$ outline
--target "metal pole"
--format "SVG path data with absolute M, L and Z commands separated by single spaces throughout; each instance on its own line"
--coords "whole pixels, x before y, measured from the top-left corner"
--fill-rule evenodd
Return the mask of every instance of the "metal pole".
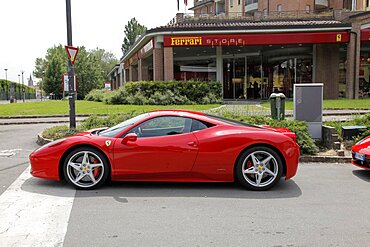
M 3 69 L 5 70 L 6 82 L 7 84 L 7 70 L 9 69 Z M 9 94 L 9 90 L 6 91 L 8 91 L 7 94 L 8 96 Z M 9 86 L 8 84 L 7 86 Z M 9 89 L 9 88 L 8 87 L 8 89 Z M 8 98 L 8 97 L 7 96 L 7 98 Z
M 22 75 L 22 86 L 23 98 L 23 102 L 25 102 L 25 92 L 24 77 L 24 71 L 21 71 Z
M 74 71 L 74 67 L 71 62 L 69 58 L 68 59 L 68 69 L 69 89 L 69 111 L 70 125 L 70 129 L 76 129 L 76 124 L 75 105 L 75 97 L 74 80 L 74 76 L 75 72 Z M 72 31 L 71 10 L 71 4 L 70 0 L 66 0 L 66 9 L 67 29 L 67 42 L 68 46 L 72 46 Z

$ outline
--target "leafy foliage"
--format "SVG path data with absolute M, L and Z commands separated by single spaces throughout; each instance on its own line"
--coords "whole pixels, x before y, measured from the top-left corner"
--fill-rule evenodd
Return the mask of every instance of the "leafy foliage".
M 96 115 L 93 115 L 83 121 L 81 125 L 75 130 L 70 130 L 68 126 L 56 126 L 49 128 L 45 129 L 41 135 L 45 138 L 55 140 L 74 135 L 80 132 L 96 128 L 105 127 L 110 127 L 115 125 L 126 120 L 135 116 L 135 112 L 128 112 L 130 113 L 116 114 L 112 114 L 105 117 L 100 117 Z
M 75 65 L 75 72 L 77 77 L 77 81 L 78 89 L 77 87 L 78 98 L 80 99 L 84 98 L 87 93 L 93 89 L 98 88 L 102 88 L 106 76 L 110 70 L 118 61 L 113 54 L 102 49 L 97 48 L 89 51 L 83 46 L 79 48 L 79 53 Z M 62 97 L 62 91 L 61 82 L 63 74 L 67 73 L 67 57 L 65 49 L 61 44 L 57 46 L 54 46 L 48 49 L 45 58 L 37 58 L 35 64 L 36 70 L 35 68 L 34 76 L 41 78 L 42 88 L 48 94 L 53 93 L 58 98 Z
M 355 136 L 353 139 L 354 142 L 356 142 L 364 138 L 365 137 L 370 135 L 370 113 L 366 114 L 361 117 L 361 116 L 356 117 L 351 120 L 345 122 L 335 121 L 329 121 L 325 122 L 325 125 L 331 126 L 335 128 L 339 136 L 342 136 L 342 127 L 345 126 L 366 126 L 367 128 L 367 130 L 362 133 L 358 136 Z
M 103 99 L 108 104 L 121 104 L 144 105 L 172 105 L 195 104 L 209 104 L 220 103 L 222 102 L 221 91 L 221 84 L 218 82 L 180 81 L 169 81 L 165 82 L 153 81 L 143 81 L 141 82 L 131 82 L 127 83 L 119 89 L 109 93 L 102 91 L 94 91 L 88 94 L 86 98 L 88 100 L 102 101 Z
M 70 130 L 68 126 L 55 126 L 44 130 L 42 134 L 43 137 L 47 139 L 55 140 L 70 136 L 82 131 L 81 129 L 71 130 Z
M 26 99 L 33 99 L 36 97 L 35 93 L 35 89 L 29 87 L 21 84 L 9 81 L 4 80 L 0 80 L 0 100 L 9 100 L 10 98 L 10 91 L 12 86 L 14 86 L 14 94 L 17 100 L 18 99 L 23 99 L 23 91 L 24 89 Z
M 308 154 L 316 154 L 319 150 L 313 139 L 309 135 L 307 126 L 306 122 L 302 121 L 290 120 L 277 121 L 265 116 L 244 116 L 227 114 L 222 116 L 251 124 L 258 125 L 267 125 L 271 127 L 277 127 L 286 128 L 295 133 L 297 142 L 301 149 L 301 153 Z
M 145 32 L 146 28 L 146 27 L 140 24 L 136 19 L 137 18 L 133 18 L 125 25 L 125 29 L 124 31 L 125 37 L 123 42 L 122 47 L 123 52 L 127 52 L 130 48 L 135 42 L 138 36 L 142 35 Z

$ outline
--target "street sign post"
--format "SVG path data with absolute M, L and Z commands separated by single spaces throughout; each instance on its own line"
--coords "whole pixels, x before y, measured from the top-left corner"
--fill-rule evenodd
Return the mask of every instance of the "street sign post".
M 65 47 L 67 51 L 68 57 L 68 71 L 69 93 L 69 109 L 70 125 L 70 129 L 72 130 L 76 129 L 76 121 L 75 98 L 74 77 L 75 73 L 73 64 L 74 64 L 78 51 L 78 49 L 73 47 L 72 44 L 72 30 L 71 9 L 71 2 L 70 0 L 66 0 L 66 9 L 67 31 L 67 46 Z

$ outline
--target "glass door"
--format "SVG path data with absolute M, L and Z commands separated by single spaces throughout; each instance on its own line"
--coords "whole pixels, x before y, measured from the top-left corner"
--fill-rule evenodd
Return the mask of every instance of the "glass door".
M 264 99 L 267 91 L 268 83 L 268 79 L 264 77 L 264 73 L 262 65 L 262 56 L 247 56 L 246 59 L 246 85 L 247 89 L 246 91 L 247 99 Z
M 263 99 L 267 98 L 268 86 L 268 78 L 263 76 L 268 73 L 263 72 L 262 61 L 262 56 L 238 56 L 240 57 L 226 58 L 223 60 L 224 76 L 223 85 L 224 99 L 232 99 L 236 100 L 240 99 Z

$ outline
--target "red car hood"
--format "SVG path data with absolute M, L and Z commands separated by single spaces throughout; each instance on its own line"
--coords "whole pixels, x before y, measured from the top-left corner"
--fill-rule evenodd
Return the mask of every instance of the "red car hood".
M 266 125 L 262 126 L 260 127 L 262 127 L 269 130 L 276 132 L 281 133 L 290 138 L 296 142 L 296 134 L 288 129 L 286 128 L 275 127 L 271 127 Z

